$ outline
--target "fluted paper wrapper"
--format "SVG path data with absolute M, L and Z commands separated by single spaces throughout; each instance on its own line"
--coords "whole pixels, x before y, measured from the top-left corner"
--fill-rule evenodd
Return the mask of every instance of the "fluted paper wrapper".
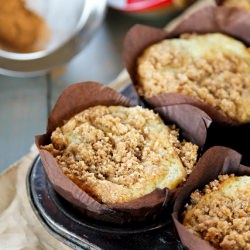
M 229 148 L 216 146 L 211 148 L 203 154 L 202 158 L 198 162 L 199 167 L 194 170 L 192 174 L 178 194 L 174 203 L 174 205 L 172 217 L 178 234 L 181 241 L 184 246 L 191 250 L 197 250 L 204 249 L 209 250 L 216 249 L 204 240 L 192 234 L 182 225 L 181 218 L 181 213 L 183 212 L 185 204 L 189 201 L 191 193 L 197 189 L 203 189 L 205 185 L 214 180 L 220 175 L 225 174 L 234 174 L 237 176 L 246 175 L 250 176 L 250 167 L 245 166 L 241 164 L 241 155 L 237 152 Z
M 151 219 L 162 211 L 163 208 L 167 206 L 168 202 L 172 197 L 176 190 L 161 189 L 157 189 L 150 193 L 142 197 L 132 201 L 115 205 L 108 205 L 102 204 L 90 196 L 70 180 L 61 170 L 51 153 L 40 148 L 41 145 L 46 145 L 50 143 L 50 137 L 52 132 L 59 126 L 63 125 L 64 121 L 70 118 L 81 111 L 92 106 L 100 105 L 104 105 L 108 106 L 112 105 L 131 106 L 131 102 L 127 98 L 110 88 L 101 84 L 92 82 L 86 82 L 73 85 L 66 89 L 60 96 L 48 119 L 47 134 L 36 136 L 36 144 L 40 152 L 41 159 L 47 176 L 54 189 L 63 197 L 72 204 L 80 211 L 88 216 L 98 220 L 121 224 L 136 221 L 144 221 L 150 218 Z M 173 108 L 167 108 L 159 111 L 166 122 L 175 123 L 182 127 L 187 138 L 194 142 L 198 141 L 201 147 L 206 138 L 207 127 L 210 123 L 209 117 L 203 112 L 198 111 L 187 107 L 177 106 Z M 192 116 L 195 115 L 201 122 L 202 126 L 195 125 L 199 132 L 191 129 L 191 125 L 187 126 L 186 122 L 188 115 Z M 185 116 L 186 120 L 182 117 Z

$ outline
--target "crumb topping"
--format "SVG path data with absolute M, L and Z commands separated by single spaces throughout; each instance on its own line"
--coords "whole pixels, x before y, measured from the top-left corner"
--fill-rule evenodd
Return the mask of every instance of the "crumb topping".
M 85 110 L 73 117 L 62 126 L 57 128 L 52 134 L 51 139 L 51 144 L 40 147 L 51 152 L 56 159 L 63 172 L 73 181 L 84 190 L 101 202 L 109 204 L 125 202 L 142 196 L 153 191 L 156 188 L 163 188 L 165 187 L 174 188 L 186 178 L 196 163 L 198 147 L 188 142 L 178 140 L 179 132 L 174 126 L 170 127 L 165 125 L 158 115 L 152 111 L 138 107 L 132 107 L 130 108 L 118 106 L 96 106 Z
M 232 7 L 234 7 L 242 9 L 246 11 L 249 11 L 250 13 L 250 1 L 248 0 L 224 0 L 223 2 L 223 6 Z
M 159 43 L 153 45 L 144 51 L 143 55 L 138 60 L 138 91 L 140 95 L 147 97 L 151 97 L 157 94 L 168 92 L 173 92 L 191 96 L 209 104 L 228 117 L 236 121 L 245 122 L 250 120 L 250 49 L 245 47 L 242 43 L 234 39 L 221 34 L 216 34 L 198 35 L 184 34 L 178 39 L 166 39 Z
M 211 182 L 201 191 L 197 190 L 191 194 L 191 200 L 189 205 L 187 205 L 183 214 L 184 219 L 183 224 L 190 232 L 212 244 L 216 249 L 231 250 L 241 250 L 250 249 L 250 176 L 237 177 L 233 175 L 221 175 L 218 179 Z

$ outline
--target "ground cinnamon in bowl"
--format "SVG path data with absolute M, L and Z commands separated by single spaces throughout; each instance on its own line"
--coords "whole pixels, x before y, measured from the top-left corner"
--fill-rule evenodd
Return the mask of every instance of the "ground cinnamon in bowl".
M 42 49 L 46 43 L 48 39 L 48 28 L 44 19 L 26 7 L 25 1 L 21 0 L 0 0 L 0 24 L 1 22 L 0 31 L 0 48 L 5 50 L 22 53 L 33 52 Z

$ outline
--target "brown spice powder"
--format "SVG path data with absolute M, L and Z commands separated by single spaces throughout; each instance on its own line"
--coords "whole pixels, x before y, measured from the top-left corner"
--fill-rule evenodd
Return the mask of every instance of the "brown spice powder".
M 42 49 L 48 40 L 49 35 L 48 28 L 44 20 L 38 15 L 27 8 L 23 0 L 0 0 L 0 48 L 11 51 L 23 53 L 36 51 Z

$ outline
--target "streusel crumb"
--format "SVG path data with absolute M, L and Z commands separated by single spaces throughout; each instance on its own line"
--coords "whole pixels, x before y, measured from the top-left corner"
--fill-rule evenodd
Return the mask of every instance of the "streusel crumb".
M 235 7 L 246 11 L 250 12 L 250 0 L 223 0 L 223 6 L 231 7 Z
M 179 135 L 177 129 L 166 126 L 157 114 L 150 110 L 139 107 L 101 106 L 96 106 L 85 110 L 68 120 L 62 127 L 58 127 L 52 134 L 51 139 L 51 144 L 40 147 L 51 152 L 56 159 L 58 164 L 65 174 L 80 187 L 99 201 L 108 204 L 112 204 L 126 202 L 140 197 L 151 192 L 157 188 L 163 188 L 167 187 L 172 189 L 182 182 L 191 171 L 195 164 L 197 159 L 197 146 L 185 141 L 181 142 L 177 139 Z
M 216 249 L 231 250 L 245 250 L 250 249 L 250 176 L 245 176 L 237 177 L 233 175 L 223 175 L 218 177 L 220 178 L 211 182 L 201 191 L 197 190 L 191 194 L 191 198 L 190 205 L 187 205 L 186 209 L 183 215 L 184 217 L 183 224 L 190 232 L 212 244 Z
M 167 39 L 160 42 L 149 47 L 138 60 L 138 66 L 137 70 L 138 78 L 138 91 L 141 96 L 150 97 L 162 93 L 178 93 L 190 96 L 198 99 L 212 106 L 224 115 L 238 122 L 246 122 L 250 120 L 250 49 L 240 42 L 227 36 L 217 33 L 212 34 L 200 35 L 183 34 L 179 39 Z

